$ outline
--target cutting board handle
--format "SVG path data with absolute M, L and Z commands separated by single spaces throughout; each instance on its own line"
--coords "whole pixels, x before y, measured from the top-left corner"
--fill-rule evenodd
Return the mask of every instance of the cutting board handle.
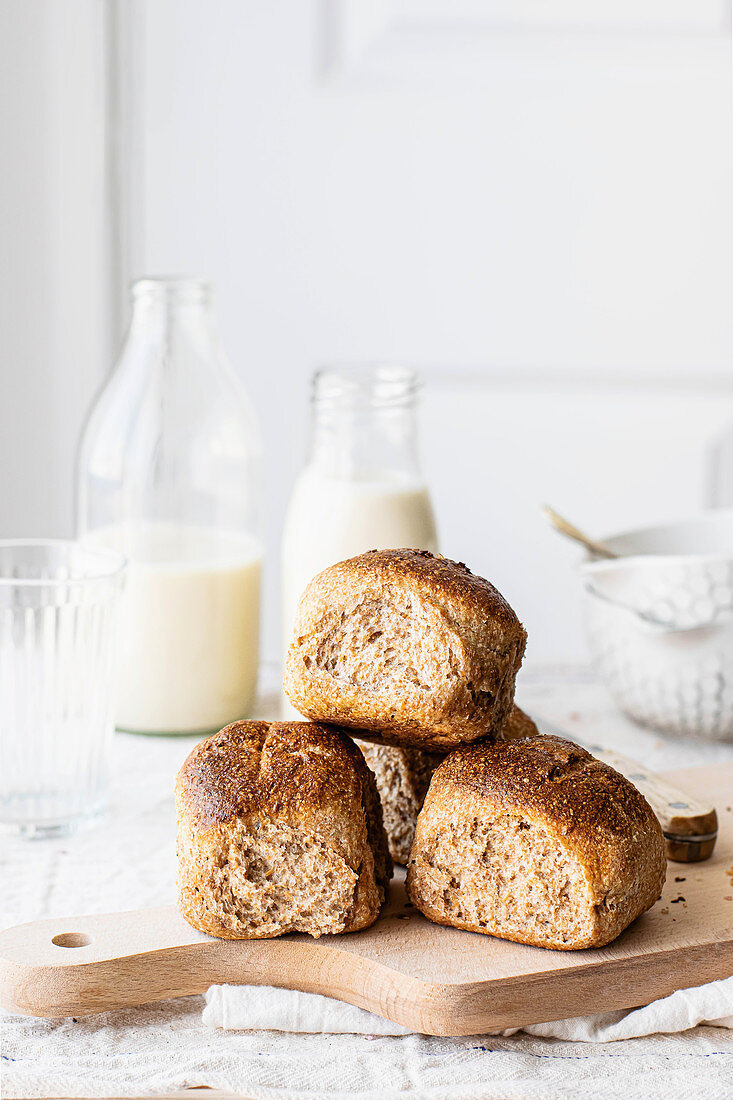
M 0 1005 L 10 1011 L 52 1018 L 84 1015 L 205 992 L 212 984 L 270 985 L 329 995 L 409 1025 L 422 983 L 400 974 L 372 959 L 340 949 L 334 937 L 313 938 L 302 934 L 272 939 L 220 940 L 201 934 L 188 925 L 174 906 L 152 909 L 36 921 L 0 931 Z
M 196 975 L 202 952 L 212 955 L 206 939 L 185 923 L 174 906 L 157 909 L 44 920 L 19 925 L 0 933 L 0 1001 L 6 1009 L 31 1015 L 52 1016 L 81 1015 L 139 1003 L 149 998 L 140 996 L 140 982 L 153 986 L 151 1000 L 199 992 L 209 984 Z

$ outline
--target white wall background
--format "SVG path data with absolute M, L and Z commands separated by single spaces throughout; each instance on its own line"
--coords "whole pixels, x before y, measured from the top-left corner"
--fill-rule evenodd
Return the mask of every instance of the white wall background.
M 0 535 L 66 534 L 70 527 L 73 456 L 77 432 L 92 391 L 98 386 L 113 346 L 106 165 L 106 54 L 104 8 L 95 0 L 73 0 L 63 4 L 49 0 L 4 0 L 0 5 L 0 334 Z
M 438 511 L 444 549 L 494 579 L 530 628 L 529 662 L 583 660 L 572 549 L 544 530 L 536 506 L 545 499 L 597 531 L 688 513 L 710 503 L 711 446 L 720 433 L 733 430 L 733 138 L 729 5 L 718 0 L 594 0 L 267 0 L 120 0 L 115 4 L 4 1 L 13 102 L 3 107 L 3 133 L 27 153 L 0 184 L 3 208 L 23 211 L 3 232 L 21 259 L 3 272 L 0 315 L 12 334 L 4 343 L 0 521 L 5 532 L 58 528 L 68 522 L 67 459 L 79 425 L 80 401 L 108 365 L 120 284 L 139 274 L 174 270 L 206 274 L 218 282 L 224 343 L 261 413 L 268 452 L 266 651 L 277 653 L 277 543 L 288 490 L 302 457 L 307 376 L 322 361 L 401 360 L 424 368 L 423 452 Z M 48 208 L 65 233 L 59 238 L 35 214 Z M 30 274 L 38 265 L 52 273 L 48 288 L 36 287 Z M 66 111 L 42 106 L 36 73 L 54 105 L 61 94 Z M 59 165 L 61 187 L 46 175 L 46 158 Z M 8 306 L 21 272 L 20 307 Z

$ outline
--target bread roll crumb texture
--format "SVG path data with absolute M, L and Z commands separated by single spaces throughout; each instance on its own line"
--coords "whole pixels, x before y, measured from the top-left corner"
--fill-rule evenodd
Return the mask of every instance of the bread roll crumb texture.
M 330 567 L 312 580 L 300 601 L 286 663 L 284 687 L 296 710 L 310 718 L 361 730 L 360 735 L 389 744 L 444 751 L 464 742 L 499 734 L 512 707 L 516 675 L 524 654 L 527 634 L 508 603 L 489 582 L 472 574 L 464 564 L 416 550 L 372 551 Z
M 298 931 L 316 935 L 354 931 L 374 922 L 384 901 L 392 869 L 375 782 L 360 753 L 349 737 L 339 730 L 308 723 L 237 722 L 196 746 L 180 770 L 176 787 L 178 823 L 178 902 L 185 919 L 200 931 L 223 938 L 263 938 Z
M 662 831 L 650 806 L 628 780 L 575 744 L 553 737 L 531 737 L 501 745 L 481 743 L 452 752 L 435 772 L 418 822 L 408 868 L 407 886 L 410 899 L 424 915 L 436 922 L 538 946 L 567 950 L 601 946 L 611 941 L 659 898 L 665 878 L 666 863 Z

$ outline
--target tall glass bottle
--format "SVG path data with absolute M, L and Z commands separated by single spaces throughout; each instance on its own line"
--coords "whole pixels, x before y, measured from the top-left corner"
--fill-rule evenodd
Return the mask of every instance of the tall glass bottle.
M 437 551 L 437 534 L 430 496 L 420 468 L 417 441 L 417 406 L 418 380 L 414 371 L 399 367 L 367 366 L 323 369 L 313 376 L 311 403 L 311 432 L 305 465 L 296 482 L 287 512 L 282 545 L 282 600 L 284 645 L 288 644 L 298 599 L 312 577 L 329 565 L 370 549 L 409 547 Z
M 128 578 L 122 605 L 121 657 L 116 714 L 117 728 L 146 733 L 183 733 L 211 731 L 250 712 L 256 686 L 259 640 L 259 600 L 262 547 L 256 535 L 260 489 L 260 437 L 251 404 L 219 345 L 210 284 L 195 278 L 144 278 L 132 285 L 132 320 L 118 362 L 90 412 L 80 444 L 77 475 L 77 521 L 79 537 L 121 550 L 129 558 Z

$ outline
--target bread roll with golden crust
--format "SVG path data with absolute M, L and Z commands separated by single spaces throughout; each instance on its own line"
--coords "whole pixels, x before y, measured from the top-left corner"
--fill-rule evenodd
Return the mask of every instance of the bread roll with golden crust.
M 659 898 L 667 871 L 662 830 L 649 804 L 627 779 L 577 745 L 555 737 L 532 737 L 503 743 L 484 742 L 454 750 L 436 770 L 418 820 L 407 875 L 407 891 L 412 902 L 431 921 L 537 946 L 566 950 L 601 946 L 611 941 Z
M 357 739 L 358 745 L 375 777 L 382 806 L 384 825 L 389 844 L 390 855 L 395 863 L 407 865 L 415 833 L 415 825 L 433 774 L 445 757 L 445 753 L 431 753 L 418 749 L 377 744 Z M 515 704 L 502 731 L 502 738 L 512 739 L 530 734 L 539 735 L 533 720 Z
M 375 781 L 356 745 L 341 730 L 316 724 L 243 721 L 232 724 L 195 747 L 179 771 L 176 786 L 178 829 L 178 903 L 185 920 L 204 933 L 228 939 L 266 938 L 297 931 L 314 935 L 356 931 L 375 922 L 385 898 L 392 869 Z
M 284 688 L 295 709 L 310 718 L 359 730 L 359 737 L 386 744 L 444 751 L 462 743 L 500 734 L 513 702 L 515 680 L 524 652 L 527 634 L 508 603 L 488 581 L 473 575 L 465 565 L 423 551 L 403 549 L 369 552 L 330 567 L 313 579 L 300 600 L 286 662 Z

